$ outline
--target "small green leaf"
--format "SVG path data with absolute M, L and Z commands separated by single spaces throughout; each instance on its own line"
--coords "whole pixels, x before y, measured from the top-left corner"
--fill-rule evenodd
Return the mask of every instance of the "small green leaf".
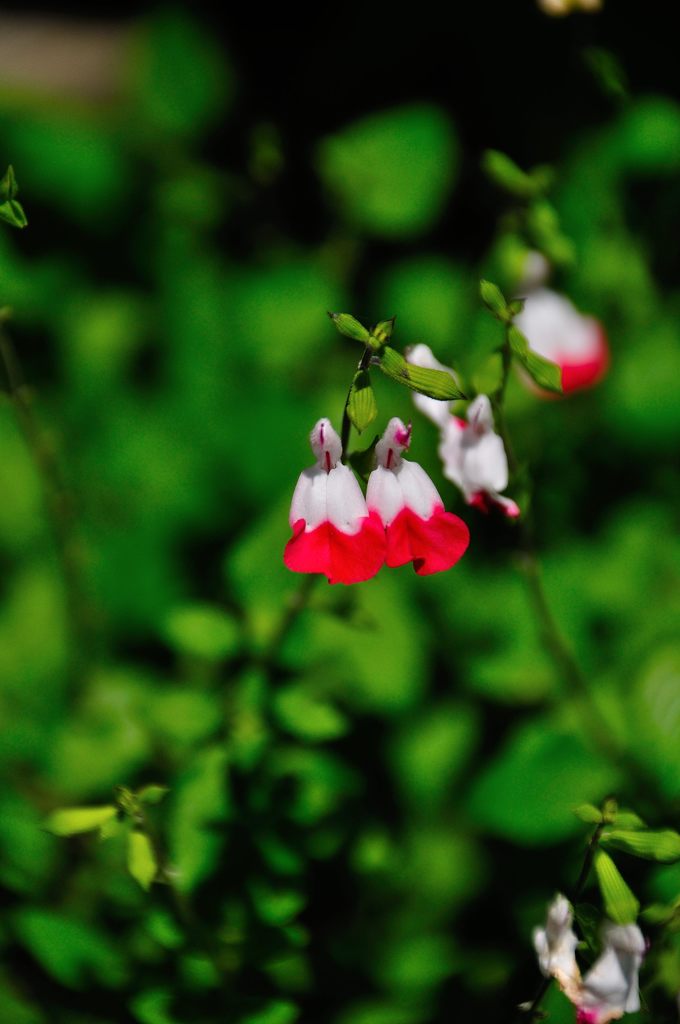
M 379 363 L 380 369 L 390 378 L 420 393 L 432 398 L 449 401 L 466 397 L 460 390 L 454 377 L 449 373 L 442 371 L 422 368 L 408 363 L 404 357 L 391 347 L 386 346 L 381 355 Z
M 485 151 L 482 157 L 482 169 L 493 182 L 512 195 L 525 199 L 531 198 L 537 194 L 541 183 L 533 179 L 531 175 L 521 170 L 513 160 L 502 152 L 491 149 Z
M 169 791 L 168 787 L 156 784 L 150 784 L 139 790 L 136 795 L 138 800 L 143 803 L 150 804 L 158 804 Z
M 585 803 L 579 806 L 574 809 L 574 813 L 581 821 L 592 824 L 597 824 L 602 822 L 602 811 L 594 805 Z
M 634 856 L 668 863 L 680 860 L 680 834 L 672 830 L 626 830 L 618 828 L 604 830 L 601 839 L 602 844 L 621 850 Z
M 57 836 L 68 836 L 95 830 L 114 819 L 117 813 L 117 809 L 113 804 L 99 807 L 66 808 L 55 811 L 46 819 L 44 826 L 46 830 Z
M 128 843 L 127 866 L 131 875 L 145 891 L 148 891 L 157 874 L 158 865 L 151 841 L 145 832 L 134 829 L 129 834 Z
M 487 308 L 495 317 L 503 322 L 509 321 L 509 310 L 505 299 L 500 289 L 492 282 L 482 279 L 480 282 L 480 296 L 484 304 Z
M 221 608 L 208 604 L 197 603 L 174 607 L 167 616 L 164 625 L 164 632 L 168 641 L 175 649 L 183 654 L 208 661 L 218 661 L 231 655 L 238 647 L 240 638 L 237 624 L 233 617 Z
M 603 801 L 602 808 L 602 816 L 605 822 L 611 824 L 616 820 L 618 812 L 618 802 L 615 797 L 608 797 Z
M 375 447 L 380 438 L 377 435 L 367 449 L 352 452 L 348 459 L 353 469 L 362 479 L 366 480 L 375 466 Z
M 516 298 L 511 300 L 508 304 L 508 309 L 512 317 L 519 315 L 523 310 L 525 304 L 526 298 Z
M 508 337 L 511 350 L 514 355 L 538 386 L 545 390 L 557 393 L 562 393 L 561 368 L 540 356 L 531 349 L 526 337 L 512 324 L 508 329 Z
M 337 329 L 342 335 L 361 342 L 368 345 L 371 341 L 371 336 L 368 330 L 357 320 L 352 315 L 345 313 L 337 313 L 329 312 L 328 314 Z
M 360 370 L 355 374 L 348 401 L 348 413 L 350 420 L 356 429 L 360 433 L 376 419 L 378 412 L 374 391 L 371 386 L 369 373 L 365 370 Z
M 623 878 L 610 856 L 604 850 L 597 848 L 594 859 L 594 867 L 608 917 L 617 924 L 628 924 L 634 922 L 639 912 L 639 903 Z
M 372 337 L 376 339 L 382 347 L 391 337 L 393 332 L 396 316 L 389 319 L 380 322 L 372 328 L 371 333 Z
M 0 182 L 0 218 L 14 227 L 23 228 L 27 226 L 27 219 L 22 206 L 16 199 L 18 188 L 12 165 L 9 165 Z

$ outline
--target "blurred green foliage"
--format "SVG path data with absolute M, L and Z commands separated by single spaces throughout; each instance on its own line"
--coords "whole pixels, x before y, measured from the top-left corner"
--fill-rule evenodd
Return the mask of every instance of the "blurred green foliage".
M 21 1024 L 208 1024 L 219 1019 L 241 1024 L 417 1024 L 452 1019 L 506 1020 L 538 982 L 528 937 L 553 892 L 577 875 L 587 828 L 571 810 L 615 791 L 654 827 L 677 827 L 680 769 L 680 580 L 677 454 L 680 432 L 678 288 L 658 274 L 636 189 L 648 182 L 671 196 L 679 159 L 680 109 L 670 98 L 641 96 L 607 109 L 596 129 L 566 136 L 550 199 L 532 228 L 574 248 L 561 267 L 558 286 L 606 325 L 612 349 L 611 373 L 596 391 L 545 403 L 512 377 L 506 399 L 516 447 L 536 483 L 533 507 L 547 592 L 565 636 L 585 669 L 592 699 L 626 755 L 614 760 L 594 744 L 581 703 L 566 688 L 543 646 L 515 554 L 514 528 L 465 508 L 440 473 L 432 425 L 414 421 L 413 455 L 472 529 L 471 549 L 450 574 L 420 579 L 406 567 L 347 590 L 318 583 L 289 629 L 280 631 L 301 584 L 282 565 L 291 487 L 311 458 L 306 435 L 320 415 L 338 424 L 359 351 L 328 324 L 326 310 L 364 308 L 363 323 L 396 312 L 395 345 L 424 341 L 472 381 L 494 376 L 498 328 L 476 299 L 482 273 L 509 289 L 524 249 L 514 220 L 466 255 L 438 227 L 455 207 L 457 174 L 482 178 L 464 131 L 441 102 L 400 102 L 327 125 L 304 156 L 325 220 L 311 241 L 276 219 L 278 182 L 292 160 L 285 126 L 250 126 L 269 158 L 214 160 L 209 142 L 232 129 L 243 84 L 216 39 L 185 11 L 162 11 L 134 23 L 118 98 L 108 105 L 0 92 L 0 134 L 19 176 L 31 229 L 0 234 L 0 305 L 13 307 L 10 332 L 26 373 L 42 445 L 58 468 L 57 496 L 7 394 L 0 399 L 0 883 L 7 910 L 1 926 L 0 1020 Z M 114 786 L 167 785 L 165 800 L 144 810 L 154 849 L 126 832 L 58 838 L 43 829 L 55 810 L 112 804 Z M 640 901 L 671 904 L 680 890 L 678 866 L 648 867 L 612 852 Z M 680 987 L 678 934 L 657 942 L 658 1021 L 675 1019 L 668 993 Z M 412 416 L 408 391 L 374 379 L 380 419 Z M 554 992 L 547 1005 L 554 1021 L 570 1020 L 571 1008 Z

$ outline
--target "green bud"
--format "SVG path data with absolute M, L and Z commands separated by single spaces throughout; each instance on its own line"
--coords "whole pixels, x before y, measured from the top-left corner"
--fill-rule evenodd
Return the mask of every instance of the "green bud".
M 531 349 L 526 337 L 512 324 L 508 330 L 508 338 L 512 354 L 521 364 L 535 383 L 544 390 L 560 394 L 562 390 L 561 370 L 559 366 L 540 356 Z
M 361 342 L 365 344 L 371 344 L 371 336 L 368 330 L 357 320 L 352 315 L 345 313 L 334 313 L 329 311 L 328 315 L 337 329 L 342 335 Z
M 376 326 L 372 328 L 371 334 L 374 339 L 378 342 L 381 347 L 384 344 L 390 339 L 393 332 L 396 316 L 387 320 L 379 322 Z
M 490 180 L 510 194 L 523 199 L 529 199 L 536 195 L 538 190 L 538 184 L 531 175 L 523 171 L 504 153 L 494 150 L 486 150 L 482 157 L 482 168 Z
M 606 914 L 614 922 L 618 924 L 629 924 L 635 921 L 639 911 L 639 902 L 628 886 L 611 858 L 604 850 L 598 848 L 595 853 L 594 864 L 595 871 L 605 907 Z
M 613 828 L 603 831 L 601 838 L 601 843 L 606 846 L 621 850 L 631 855 L 646 859 L 669 863 L 680 860 L 680 834 L 671 829 L 661 830 L 632 830 Z
M 365 429 L 376 419 L 378 412 L 375 396 L 370 381 L 369 371 L 360 369 L 355 375 L 350 392 L 348 403 L 348 413 L 350 420 L 359 433 Z
M 594 805 L 590 804 L 582 804 L 574 809 L 574 812 L 581 821 L 591 824 L 597 824 L 601 823 L 603 819 L 601 810 Z
M 409 363 L 400 353 L 386 345 L 382 352 L 378 364 L 383 373 L 399 383 L 431 398 L 450 401 L 456 399 L 465 398 L 453 376 L 447 372 L 419 367 Z
M 500 289 L 492 282 L 482 279 L 480 282 L 480 296 L 484 304 L 493 315 L 502 322 L 509 322 L 510 315 L 507 303 Z

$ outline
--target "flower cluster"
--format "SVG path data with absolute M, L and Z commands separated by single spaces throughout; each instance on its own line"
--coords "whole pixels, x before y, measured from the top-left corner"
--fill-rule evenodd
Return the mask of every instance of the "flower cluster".
M 575 956 L 578 939 L 572 928 L 573 912 L 565 897 L 558 894 L 549 908 L 545 927 L 534 929 L 533 939 L 541 971 L 546 977 L 554 977 L 560 987 L 577 1009 L 577 1024 L 604 1024 L 640 1009 L 638 973 L 646 951 L 645 939 L 636 924 L 618 925 L 607 921 L 602 928 L 602 953 L 582 978 Z
M 392 418 L 375 449 L 376 467 L 370 475 L 365 498 L 351 469 L 340 461 L 342 454 L 341 440 L 328 419 L 318 420 L 310 436 L 311 447 L 317 459 L 316 464 L 301 473 L 293 495 L 290 512 L 290 523 L 293 533 L 285 548 L 284 561 L 288 568 L 297 572 L 325 574 L 330 583 L 351 584 L 372 578 L 384 563 L 393 568 L 412 561 L 416 573 L 423 575 L 448 569 L 462 557 L 469 543 L 469 530 L 461 519 L 446 511 L 436 487 L 419 464 L 404 459 L 402 454 L 410 445 L 411 428 L 397 418 Z
M 416 394 L 414 400 L 416 407 L 440 428 L 439 456 L 442 460 L 444 476 L 460 489 L 467 504 L 487 512 L 495 506 L 508 518 L 519 517 L 520 510 L 516 503 L 502 494 L 508 484 L 508 462 L 502 438 L 494 431 L 493 415 L 489 398 L 480 394 L 469 406 L 466 420 L 452 415 L 450 403 L 438 401 Z M 419 344 L 410 349 L 407 356 L 409 362 L 422 367 L 453 372 L 438 361 L 428 346 Z

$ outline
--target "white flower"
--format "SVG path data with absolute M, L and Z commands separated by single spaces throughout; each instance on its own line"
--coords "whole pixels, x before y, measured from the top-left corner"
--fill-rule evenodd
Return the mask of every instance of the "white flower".
M 558 894 L 549 907 L 545 927 L 534 929 L 533 940 L 538 957 L 540 970 L 546 977 L 554 976 L 562 988 L 569 987 L 573 984 L 578 984 L 580 973 L 575 956 L 575 950 L 579 940 L 572 929 L 573 915 L 571 905 L 564 895 Z
M 603 946 L 602 953 L 582 980 L 579 1003 L 579 1020 L 585 1024 L 602 1024 L 620 1018 L 625 1013 L 636 1012 L 640 1007 L 638 973 L 646 951 L 645 939 L 636 924 L 618 925 L 607 921 L 602 930 Z

